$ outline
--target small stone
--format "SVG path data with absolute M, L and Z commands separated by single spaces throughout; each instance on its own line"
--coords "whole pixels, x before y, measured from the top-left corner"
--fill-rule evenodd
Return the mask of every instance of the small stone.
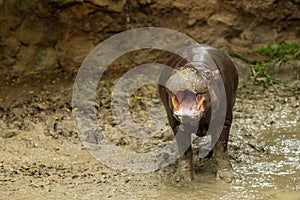
M 196 24 L 195 23 L 198 21 L 194 18 L 190 19 L 188 21 L 188 26 L 192 26 Z
M 9 130 L 7 131 L 3 131 L 0 133 L 0 137 L 1 137 L 5 139 L 13 137 L 16 135 L 17 135 L 17 131 L 15 130 Z

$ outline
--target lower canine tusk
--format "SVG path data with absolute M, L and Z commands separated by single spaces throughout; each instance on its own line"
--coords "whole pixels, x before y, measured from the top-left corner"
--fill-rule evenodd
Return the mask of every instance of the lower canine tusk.
M 201 110 L 200 109 L 203 104 L 204 100 L 204 96 L 202 96 L 202 97 L 199 101 L 197 105 L 197 110 Z
M 178 111 L 179 109 L 179 105 L 177 101 L 175 96 L 174 95 L 171 99 L 172 103 L 173 106 L 175 111 Z

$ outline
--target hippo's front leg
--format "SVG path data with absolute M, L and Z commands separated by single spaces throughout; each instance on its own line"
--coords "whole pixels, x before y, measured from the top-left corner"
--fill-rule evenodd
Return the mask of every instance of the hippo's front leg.
M 231 182 L 233 177 L 233 172 L 232 167 L 230 163 L 229 156 L 228 152 L 227 147 L 229 136 L 230 129 L 231 125 L 231 119 L 226 119 L 224 125 L 222 132 L 218 141 L 215 146 L 213 151 L 214 153 L 214 158 L 216 163 L 217 171 L 217 179 L 222 179 L 227 182 Z
M 193 154 L 191 146 L 183 155 L 179 158 L 178 163 L 176 175 L 176 177 L 175 177 L 177 182 L 192 181 L 194 177 L 193 174 Z
M 177 132 L 179 127 L 176 127 L 175 130 L 177 146 L 178 148 L 179 154 L 182 154 L 178 160 L 177 171 L 175 175 L 175 180 L 178 182 L 186 182 L 193 180 L 194 176 L 193 165 L 193 153 L 191 145 L 191 134 L 188 133 L 183 130 Z M 182 127 L 180 128 L 185 129 L 183 125 Z

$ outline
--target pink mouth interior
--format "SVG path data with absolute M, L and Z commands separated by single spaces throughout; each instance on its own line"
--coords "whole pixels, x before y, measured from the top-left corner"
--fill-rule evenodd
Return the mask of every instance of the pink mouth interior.
M 176 98 L 177 98 L 177 102 L 179 105 L 179 112 L 180 110 L 193 111 L 204 112 L 204 108 L 203 103 L 198 109 L 198 104 L 201 99 L 203 95 L 199 94 L 196 94 L 187 90 L 183 90 L 185 91 L 180 91 L 175 94 Z

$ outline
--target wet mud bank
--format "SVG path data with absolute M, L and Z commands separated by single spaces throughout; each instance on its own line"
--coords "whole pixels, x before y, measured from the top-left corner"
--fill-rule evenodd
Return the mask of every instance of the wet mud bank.
M 45 74 L 41 73 L 17 77 L 3 77 L 1 82 L 0 105 L 0 199 L 126 199 L 243 199 L 300 199 L 300 157 L 300 127 L 299 82 L 294 81 L 291 88 L 278 86 L 270 87 L 256 86 L 244 83 L 240 85 L 234 113 L 234 119 L 229 143 L 230 159 L 236 176 L 233 182 L 229 184 L 215 179 L 215 165 L 211 159 L 195 159 L 196 170 L 195 179 L 192 183 L 183 184 L 171 181 L 176 168 L 175 163 L 154 172 L 131 174 L 112 169 L 98 162 L 86 149 L 76 131 L 71 113 L 75 111 L 71 104 L 74 75 L 62 71 L 58 73 Z M 160 109 L 161 104 L 155 85 L 147 85 L 137 90 L 129 101 L 133 120 L 138 124 L 142 124 L 148 127 L 147 131 L 151 132 L 155 119 L 160 122 L 156 124 L 161 130 L 149 138 L 141 139 L 128 135 L 118 128 L 113 119 L 110 108 L 111 104 L 112 87 L 118 80 L 112 80 L 102 79 L 98 88 L 97 99 L 98 119 L 101 126 L 112 143 L 127 151 L 142 153 L 152 151 L 167 144 L 173 137 L 164 112 Z M 196 158 L 199 144 L 196 137 L 194 143 Z M 152 114 L 152 122 L 149 118 L 149 109 Z

